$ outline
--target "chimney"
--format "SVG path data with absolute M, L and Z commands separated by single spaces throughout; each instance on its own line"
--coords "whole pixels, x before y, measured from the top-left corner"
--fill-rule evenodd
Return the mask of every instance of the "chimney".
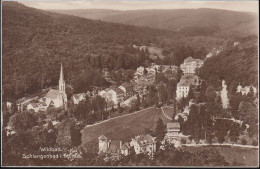
M 120 150 L 122 147 L 122 141 L 120 139 Z

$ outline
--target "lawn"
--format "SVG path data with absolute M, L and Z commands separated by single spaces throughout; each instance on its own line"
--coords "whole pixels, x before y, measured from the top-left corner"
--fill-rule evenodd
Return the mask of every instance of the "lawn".
M 160 118 L 162 119 L 165 125 L 166 125 L 167 122 L 171 122 L 163 115 L 161 109 L 154 108 L 150 108 L 139 112 L 135 114 L 131 114 L 127 116 L 119 117 L 118 118 L 109 120 L 103 123 L 88 127 L 84 128 L 81 132 L 82 132 L 82 146 L 84 147 L 89 143 L 94 143 L 98 141 L 98 137 L 102 134 L 102 130 L 103 130 L 103 134 L 109 139 L 114 140 L 118 139 L 124 141 L 128 141 L 135 136 L 139 134 L 143 133 L 144 129 L 147 128 L 154 130 L 154 129 L 156 125 L 156 121 Z
M 174 113 L 174 109 L 171 107 L 163 107 L 163 109 L 165 113 L 166 114 L 170 117 L 172 118 Z
M 227 162 L 232 163 L 236 160 L 237 162 L 242 163 L 243 163 L 244 166 L 258 166 L 258 149 L 252 149 L 240 147 L 228 147 L 224 146 L 224 147 L 217 146 L 215 147 L 204 147 L 202 148 L 211 149 L 217 149 L 220 154 L 220 155 L 224 157 Z M 188 147 L 187 149 L 191 151 L 197 151 L 195 150 L 200 149 L 203 147 Z
M 151 56 L 149 56 L 152 60 L 157 59 L 157 55 L 160 59 L 163 59 L 165 57 L 162 53 L 163 49 L 157 47 L 143 46 L 141 46 L 140 49 L 144 49 L 145 51 L 146 47 L 148 47 L 148 48 L 150 55 Z

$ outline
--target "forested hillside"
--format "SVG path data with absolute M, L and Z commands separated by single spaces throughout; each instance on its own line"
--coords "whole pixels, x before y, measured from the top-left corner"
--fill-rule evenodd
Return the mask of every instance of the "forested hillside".
M 54 10 L 57 12 L 93 19 L 112 22 L 121 23 L 137 26 L 143 26 L 153 28 L 169 30 L 187 34 L 188 35 L 199 35 L 216 34 L 216 36 L 220 36 L 226 38 L 233 36 L 237 36 L 237 34 L 243 34 L 246 36 L 257 32 L 257 15 L 252 13 L 246 12 L 241 12 L 225 10 L 215 9 L 199 8 L 201 9 L 172 9 L 164 10 L 160 9 L 154 10 L 134 10 L 124 11 L 93 9 L 65 10 Z
M 221 85 L 221 81 L 225 79 L 229 91 L 235 92 L 237 87 L 239 83 L 243 86 L 248 86 L 252 85 L 256 87 L 258 86 L 258 44 L 257 40 L 258 40 L 257 36 L 251 36 L 240 40 L 242 41 L 237 46 L 230 45 L 222 52 L 218 55 L 210 58 L 206 60 L 204 64 L 200 69 L 199 76 L 207 81 L 211 85 L 220 89 Z
M 213 34 L 218 33 L 222 26 L 215 27 L 211 25 L 206 25 L 209 27 L 199 27 L 194 23 L 182 30 L 178 31 L 173 31 L 132 26 L 89 19 L 30 8 L 16 2 L 3 2 L 2 31 L 3 37 L 2 54 L 3 70 L 2 74 L 3 86 L 3 99 L 15 99 L 31 93 L 35 93 L 37 90 L 57 85 L 58 81 L 59 71 L 61 61 L 63 64 L 66 83 L 72 85 L 76 92 L 82 92 L 91 89 L 92 86 L 105 87 L 110 84 L 102 77 L 101 68 L 108 68 L 118 79 L 123 80 L 117 73 L 120 72 L 129 78 L 131 73 L 139 66 L 150 62 L 142 52 L 134 51 L 131 48 L 132 45 L 143 46 L 153 46 L 161 48 L 166 56 L 162 61 L 158 60 L 158 63 L 180 65 L 186 57 L 191 56 L 195 58 L 204 58 L 207 53 L 214 48 L 225 45 L 231 40 L 241 40 L 240 34 L 230 38 L 222 38 Z M 223 22 L 229 25 L 235 25 L 241 17 L 244 24 L 253 20 L 251 17 L 239 15 L 233 23 Z M 248 28 L 244 25 L 244 29 Z
M 151 42 L 158 44 L 174 36 L 174 33 L 167 31 L 150 29 L 96 21 L 78 17 L 59 14 L 30 8 L 15 2 L 3 2 L 3 88 L 4 94 L 7 98 L 20 97 L 27 93 L 35 92 L 36 90 L 58 84 L 58 80 L 60 65 L 61 61 L 64 66 L 65 78 L 68 84 L 72 84 L 74 88 L 82 88 L 93 85 L 98 86 L 108 85 L 101 76 L 100 68 L 107 67 L 113 69 L 115 66 L 117 69 L 130 67 L 116 66 L 118 57 L 123 57 L 133 61 L 130 68 L 136 69 L 140 64 L 135 55 L 131 55 L 125 52 L 125 46 L 133 44 L 140 45 L 147 45 Z

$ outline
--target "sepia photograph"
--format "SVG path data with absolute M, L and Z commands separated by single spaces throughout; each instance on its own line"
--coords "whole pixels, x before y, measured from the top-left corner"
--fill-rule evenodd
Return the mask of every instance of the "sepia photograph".
M 100 167 L 104 168 L 137 167 L 193 168 L 204 167 L 255 168 L 259 167 L 259 33 L 259 0 L 102 0 L 2 0 L 1 5 L 1 167 Z

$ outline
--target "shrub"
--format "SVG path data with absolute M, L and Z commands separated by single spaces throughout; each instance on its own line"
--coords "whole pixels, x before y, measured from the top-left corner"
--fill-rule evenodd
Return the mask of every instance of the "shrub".
M 244 137 L 241 141 L 242 146 L 243 145 L 246 145 L 247 143 L 247 141 Z
M 187 140 L 183 138 L 182 137 L 181 142 L 182 144 L 186 144 Z
M 254 139 L 252 142 L 252 144 L 253 146 L 257 146 L 258 145 L 258 141 Z

